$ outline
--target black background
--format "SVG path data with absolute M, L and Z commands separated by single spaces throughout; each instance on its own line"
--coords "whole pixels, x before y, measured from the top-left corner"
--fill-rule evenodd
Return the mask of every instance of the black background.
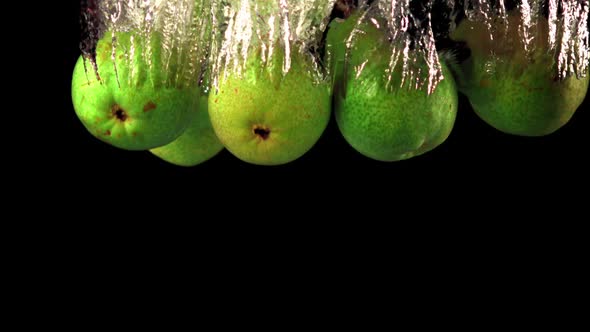
M 587 98 L 569 123 L 555 133 L 545 137 L 531 138 L 512 136 L 499 132 L 482 121 L 474 114 L 465 98 L 461 96 L 458 117 L 453 132 L 447 141 L 436 149 L 424 155 L 406 161 L 387 163 L 371 160 L 355 152 L 340 135 L 333 119 L 319 142 L 303 157 L 287 165 L 270 167 L 252 165 L 242 162 L 225 151 L 207 162 L 196 167 L 186 168 L 171 165 L 153 156 L 148 152 L 133 152 L 116 149 L 92 137 L 77 119 L 70 99 L 70 84 L 73 67 L 80 53 L 78 46 L 80 37 L 78 0 L 59 3 L 60 19 L 53 22 L 60 26 L 59 79 L 57 95 L 61 100 L 57 127 L 59 152 L 47 158 L 46 165 L 59 170 L 63 181 L 78 183 L 89 188 L 113 187 L 116 183 L 143 183 L 147 185 L 165 184 L 188 188 L 195 191 L 223 190 L 232 187 L 231 194 L 242 195 L 250 193 L 262 196 L 272 194 L 280 188 L 300 188 L 307 192 L 322 193 L 331 188 L 346 195 L 359 196 L 365 191 L 381 188 L 392 194 L 412 188 L 412 193 L 424 196 L 443 196 L 457 188 L 468 194 L 470 190 L 485 191 L 489 188 L 500 189 L 500 193 L 518 196 L 519 192 L 558 195 L 557 190 L 572 186 L 585 190 L 588 169 L 587 154 L 588 113 L 585 109 L 590 103 Z M 424 199 L 416 195 L 416 200 Z

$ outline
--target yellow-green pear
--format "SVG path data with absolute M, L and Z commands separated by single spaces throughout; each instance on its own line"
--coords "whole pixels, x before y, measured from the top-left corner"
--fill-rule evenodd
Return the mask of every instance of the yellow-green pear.
M 146 150 L 170 143 L 182 134 L 190 122 L 191 112 L 196 106 L 200 95 L 197 84 L 177 84 L 170 80 L 179 69 L 175 62 L 164 63 L 162 41 L 158 34 L 146 39 L 140 33 L 122 32 L 113 33 L 107 32 L 98 42 L 96 56 L 98 73 L 95 72 L 84 57 L 80 57 L 75 67 L 72 80 L 72 100 L 75 111 L 82 123 L 90 133 L 101 140 L 119 148 L 131 150 Z
M 161 147 L 149 150 L 155 155 L 163 160 L 176 165 L 189 167 L 200 164 L 210 159 L 219 153 L 223 148 L 223 146 L 215 134 L 211 125 L 208 112 L 208 96 L 204 94 L 201 96 L 199 104 L 193 111 L 191 121 L 189 126 L 183 134 L 173 142 Z

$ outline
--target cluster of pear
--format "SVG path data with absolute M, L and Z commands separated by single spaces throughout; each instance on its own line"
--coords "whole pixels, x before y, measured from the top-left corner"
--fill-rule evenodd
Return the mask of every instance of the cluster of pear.
M 95 48 L 98 72 L 90 71 L 82 55 L 73 70 L 72 99 L 76 114 L 91 134 L 109 144 L 126 150 L 147 150 L 164 160 L 177 165 L 192 166 L 208 160 L 225 148 L 241 160 L 258 165 L 278 165 L 293 161 L 311 149 L 324 132 L 333 111 L 339 129 L 346 140 L 355 150 L 372 159 L 383 161 L 403 160 L 431 151 L 445 141 L 452 131 L 458 109 L 458 91 L 468 97 L 475 112 L 485 121 L 502 131 L 516 135 L 537 136 L 549 134 L 566 124 L 584 99 L 588 88 L 588 76 L 555 79 L 555 62 L 546 45 L 537 45 L 538 53 L 524 55 L 523 45 L 514 42 L 509 49 L 497 47 L 507 45 L 500 39 L 492 42 L 481 24 L 464 20 L 451 38 L 465 42 L 472 55 L 460 64 L 441 56 L 442 78 L 433 91 L 410 89 L 399 83 L 402 79 L 402 67 L 390 68 L 389 39 L 386 31 L 372 20 L 360 20 L 360 9 L 345 19 L 335 19 L 328 27 L 323 63 L 328 65 L 322 68 L 306 54 L 295 52 L 290 53 L 289 68 L 285 73 L 284 57 L 265 62 L 259 49 L 250 52 L 243 71 L 223 73 L 216 88 L 199 84 L 180 86 L 167 83 L 157 63 L 161 61 L 161 42 L 157 37 L 146 41 L 129 32 L 106 33 Z M 151 52 L 142 52 L 142 47 L 149 47 Z M 507 33 L 504 38 L 517 39 Z

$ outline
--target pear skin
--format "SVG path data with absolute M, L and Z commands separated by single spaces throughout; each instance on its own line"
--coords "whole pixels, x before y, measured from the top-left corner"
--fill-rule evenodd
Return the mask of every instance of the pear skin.
M 487 27 L 482 23 L 463 20 L 451 36 L 455 41 L 464 41 L 471 51 L 471 56 L 456 69 L 460 91 L 468 97 L 471 105 L 476 114 L 488 124 L 505 133 L 523 136 L 544 136 L 554 132 L 568 123 L 584 99 L 588 89 L 590 75 L 581 78 L 571 74 L 564 79 L 558 78 L 556 64 L 553 53 L 548 48 L 548 21 L 544 18 L 538 18 L 533 44 L 528 47 L 532 49 L 527 53 L 522 37 L 517 34 L 521 18 L 517 13 L 511 13 L 508 17 L 508 28 L 500 20 L 494 24 L 493 41 Z
M 116 36 L 116 50 L 113 55 L 112 33 L 107 33 L 97 44 L 97 58 L 98 76 L 89 64 L 81 55 L 74 69 L 72 81 L 72 101 L 76 114 L 88 131 L 97 138 L 116 147 L 129 150 L 145 150 L 168 144 L 180 136 L 190 123 L 191 111 L 198 104 L 199 92 L 197 86 L 180 86 L 167 82 L 166 78 L 173 69 L 163 70 L 161 55 L 161 40 L 157 36 L 146 41 L 139 36 L 126 32 L 118 32 Z
M 210 121 L 208 111 L 208 96 L 204 95 L 200 97 L 199 107 L 194 109 L 190 125 L 182 135 L 173 142 L 161 147 L 149 150 L 151 153 L 165 161 L 180 166 L 191 167 L 202 163 L 212 158 L 222 150 L 223 146 L 215 134 Z
M 454 80 L 444 63 L 441 63 L 444 77 L 430 95 L 426 88 L 417 89 L 402 82 L 402 72 L 399 66 L 395 68 L 390 82 L 386 74 L 389 67 L 390 45 L 384 33 L 368 22 L 357 25 L 357 16 L 354 15 L 343 21 L 335 20 L 330 25 L 328 35 L 328 54 L 334 78 L 334 103 L 336 120 L 341 133 L 349 144 L 360 153 L 372 159 L 389 162 L 408 159 L 425 153 L 432 150 L 444 142 L 450 134 L 454 125 L 458 106 L 458 96 Z M 354 29 L 357 37 L 348 39 Z
M 304 56 L 294 52 L 291 58 L 291 66 L 287 74 L 282 71 L 282 58 L 278 57 L 270 64 L 263 64 L 259 53 L 251 53 L 242 73 L 222 73 L 218 89 L 209 94 L 209 113 L 214 130 L 225 147 L 238 158 L 249 163 L 261 165 L 278 165 L 288 163 L 299 158 L 313 147 L 327 126 L 331 112 L 330 85 L 326 82 L 319 81 L 311 74 L 315 70 Z

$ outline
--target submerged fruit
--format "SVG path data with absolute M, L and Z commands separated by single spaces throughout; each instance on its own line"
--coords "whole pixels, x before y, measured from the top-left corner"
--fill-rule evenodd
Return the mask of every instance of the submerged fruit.
M 430 95 L 426 88 L 417 89 L 408 82 L 402 83 L 403 75 L 401 66 L 394 66 L 390 79 L 387 73 L 389 68 L 391 45 L 384 31 L 380 30 L 372 20 L 357 22 L 359 15 L 354 15 L 342 22 L 337 20 L 331 23 L 328 34 L 328 54 L 334 76 L 334 101 L 337 124 L 343 136 L 352 147 L 365 156 L 382 161 L 397 161 L 420 155 L 433 149 L 443 143 L 452 131 L 458 106 L 458 99 L 454 79 L 443 63 L 442 68 L 444 77 Z M 420 68 L 429 70 L 425 62 Z M 405 56 L 415 57 L 414 53 Z
M 209 114 L 215 131 L 220 140 L 229 151 L 240 159 L 250 163 L 264 165 L 276 165 L 288 163 L 302 156 L 317 142 L 327 125 L 330 115 L 330 89 L 328 83 L 320 81 L 312 74 L 316 70 L 303 54 L 293 53 L 290 59 L 290 67 L 287 73 L 282 72 L 283 60 L 279 55 L 270 63 L 265 64 L 262 59 L 260 53 L 251 53 L 242 73 L 232 72 L 222 74 L 218 89 L 209 95 Z
M 162 64 L 160 39 L 156 36 L 147 40 L 127 32 L 119 32 L 115 35 L 117 44 L 112 43 L 112 34 L 108 33 L 98 42 L 96 55 L 98 71 L 97 76 L 90 66 L 85 66 L 83 56 L 80 57 L 75 67 L 72 80 L 72 101 L 77 115 L 83 124 L 92 135 L 116 147 L 131 150 L 145 150 L 168 144 L 178 137 L 186 128 L 190 121 L 191 111 L 198 101 L 199 93 L 196 85 L 181 86 L 171 83 L 168 78 L 174 73 L 174 63 L 166 67 Z
M 193 111 L 191 121 L 188 127 L 181 136 L 171 143 L 161 147 L 150 150 L 150 152 L 167 162 L 181 166 L 194 166 L 202 163 L 212 158 L 222 150 L 223 146 L 215 134 L 211 125 L 208 113 L 208 95 L 202 95 L 199 104 Z
M 525 40 L 519 34 L 519 28 L 523 25 L 521 16 L 517 13 L 510 13 L 506 21 L 497 20 L 490 31 L 483 22 L 462 21 L 456 31 L 452 34 L 452 38 L 458 41 L 464 41 L 471 52 L 471 56 L 457 68 L 460 91 L 467 95 L 474 110 L 484 121 L 501 131 L 512 134 L 526 136 L 540 136 L 550 134 L 565 125 L 571 118 L 584 99 L 588 88 L 589 76 L 583 77 L 569 76 L 564 79 L 559 78 L 554 54 L 548 44 L 548 21 L 540 16 L 535 23 L 535 33 L 531 44 L 525 44 Z

